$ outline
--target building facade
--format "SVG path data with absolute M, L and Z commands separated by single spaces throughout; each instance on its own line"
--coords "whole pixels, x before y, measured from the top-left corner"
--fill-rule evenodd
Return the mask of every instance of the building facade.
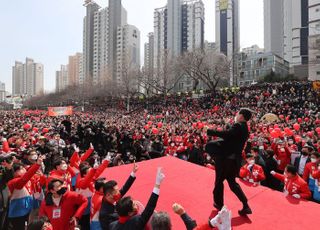
M 284 8 L 283 10 L 284 4 L 284 0 L 264 0 L 264 47 L 266 52 L 271 52 L 283 58 L 284 56 Z
M 69 85 L 69 78 L 68 69 L 68 65 L 61 65 L 59 71 L 56 71 L 56 92 L 60 92 L 66 89 Z
M 247 55 L 252 55 L 262 53 L 264 52 L 264 49 L 259 47 L 258 45 L 252 45 L 254 46 L 244 48 L 243 47 L 242 52 L 246 54 Z
M 12 95 L 15 96 L 27 96 L 27 97 L 39 95 L 43 94 L 44 86 L 43 78 L 44 76 L 44 69 L 43 65 L 39 63 L 35 63 L 33 59 L 29 58 L 26 58 L 26 62 L 24 63 L 16 61 L 14 66 L 12 68 Z
M 68 69 L 68 85 L 72 86 L 79 85 L 82 80 L 83 66 L 83 61 L 82 63 L 83 57 L 82 53 L 76 53 L 75 55 L 69 56 Z
M 153 61 L 154 78 L 156 78 L 160 76 L 168 64 L 171 63 L 173 58 L 179 56 L 184 52 L 191 51 L 204 48 L 204 3 L 200 0 L 168 0 L 167 5 L 164 7 L 155 9 L 154 14 L 154 28 Z M 184 85 L 181 81 L 180 85 Z
M 116 52 L 117 56 L 116 63 L 117 77 L 116 82 L 119 87 L 123 85 L 124 78 L 129 76 L 133 72 L 131 71 L 136 71 L 140 69 L 140 32 L 136 26 L 130 25 L 126 25 L 118 27 L 117 36 L 117 48 Z
M 309 0 L 309 75 L 308 79 L 312 81 L 316 80 L 320 80 L 320 0 Z
M 5 84 L 6 83 L 0 82 L 0 102 L 4 102 L 6 98 L 6 93 Z
M 274 73 L 272 74 L 283 76 L 287 76 L 289 73 L 289 63 L 285 60 L 277 55 L 273 54 L 270 52 L 260 53 L 248 55 L 248 54 L 241 52 L 238 57 L 238 73 L 239 71 L 238 85 L 241 86 L 249 85 L 256 82 L 265 76 Z

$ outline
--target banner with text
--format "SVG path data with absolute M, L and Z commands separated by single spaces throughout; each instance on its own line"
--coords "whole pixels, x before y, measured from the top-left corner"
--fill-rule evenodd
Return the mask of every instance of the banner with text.
M 67 106 L 69 107 L 48 107 L 48 115 L 51 116 L 71 116 L 73 113 L 73 107 L 71 106 Z

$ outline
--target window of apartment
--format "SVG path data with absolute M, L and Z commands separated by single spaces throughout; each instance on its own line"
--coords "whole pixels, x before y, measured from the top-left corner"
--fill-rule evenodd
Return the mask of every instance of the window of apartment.
M 316 74 L 319 75 L 320 75 L 320 71 L 317 71 Z

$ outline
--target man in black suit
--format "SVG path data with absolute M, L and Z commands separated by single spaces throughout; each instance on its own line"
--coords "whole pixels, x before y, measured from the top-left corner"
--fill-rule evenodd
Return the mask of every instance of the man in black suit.
M 159 195 L 160 189 L 160 185 L 163 179 L 164 179 L 164 175 L 161 168 L 158 168 L 155 185 L 153 191 L 145 208 L 143 212 L 139 215 L 137 215 L 137 204 L 133 201 L 131 197 L 124 197 L 118 202 L 116 206 L 116 210 L 119 215 L 119 220 L 114 222 L 109 225 L 109 230 L 139 230 L 144 229 L 149 220 L 153 213 L 156 207 Z
M 242 215 L 251 214 L 252 212 L 248 204 L 248 201 L 245 195 L 240 186 L 235 179 L 239 172 L 241 166 L 242 156 L 242 152 L 249 136 L 249 133 L 247 123 L 252 117 L 252 113 L 250 109 L 242 108 L 237 114 L 235 118 L 235 124 L 229 129 L 225 131 L 210 130 L 206 131 L 209 136 L 216 136 L 221 138 L 224 140 L 220 143 L 222 152 L 214 155 L 216 165 L 216 172 L 215 187 L 213 192 L 214 198 L 214 207 L 221 211 L 224 205 L 224 187 L 223 183 L 226 179 L 231 190 L 238 198 L 243 204 L 242 210 L 239 210 L 239 214 Z
M 101 206 L 99 215 L 99 219 L 102 229 L 107 230 L 109 229 L 109 224 L 117 220 L 118 220 L 119 217 L 115 209 L 116 202 L 118 202 L 127 192 L 135 181 L 136 177 L 135 173 L 137 172 L 138 168 L 137 164 L 134 164 L 133 170 L 130 175 L 123 187 L 119 190 L 118 186 L 116 181 L 112 180 L 105 183 L 103 190 L 104 190 L 104 195 Z
M 313 147 L 307 144 L 306 144 L 302 147 L 301 154 L 301 155 L 295 159 L 294 165 L 297 170 L 298 174 L 302 177 L 306 164 L 310 162 L 310 158 L 311 154 L 314 150 Z

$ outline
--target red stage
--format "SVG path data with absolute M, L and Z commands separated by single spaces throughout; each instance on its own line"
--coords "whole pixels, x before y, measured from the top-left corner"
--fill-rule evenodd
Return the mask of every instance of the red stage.
M 161 186 L 160 196 L 156 210 L 169 212 L 171 217 L 174 230 L 181 230 L 185 229 L 182 220 L 171 209 L 172 204 L 176 202 L 184 206 L 188 214 L 200 224 L 206 223 L 212 210 L 212 194 L 214 179 L 214 172 L 210 169 L 192 164 L 172 157 L 165 157 L 149 161 L 138 163 L 139 167 L 137 174 L 137 178 L 131 189 L 127 194 L 140 201 L 144 204 L 146 204 L 154 186 L 157 167 L 161 166 L 166 177 Z M 225 186 L 225 205 L 232 210 L 232 223 L 233 229 L 288 229 L 293 230 L 308 229 L 312 230 L 316 229 L 320 229 L 320 205 L 312 202 L 304 201 L 299 201 L 293 198 L 287 198 L 281 193 L 262 187 L 250 187 L 241 182 L 240 183 L 249 200 L 249 204 L 253 210 L 253 214 L 248 217 L 240 217 L 237 211 L 241 208 L 241 204 L 230 190 L 227 184 Z M 108 179 L 115 179 L 121 187 L 132 171 L 132 164 L 118 167 L 109 168 L 104 172 L 104 176 Z

